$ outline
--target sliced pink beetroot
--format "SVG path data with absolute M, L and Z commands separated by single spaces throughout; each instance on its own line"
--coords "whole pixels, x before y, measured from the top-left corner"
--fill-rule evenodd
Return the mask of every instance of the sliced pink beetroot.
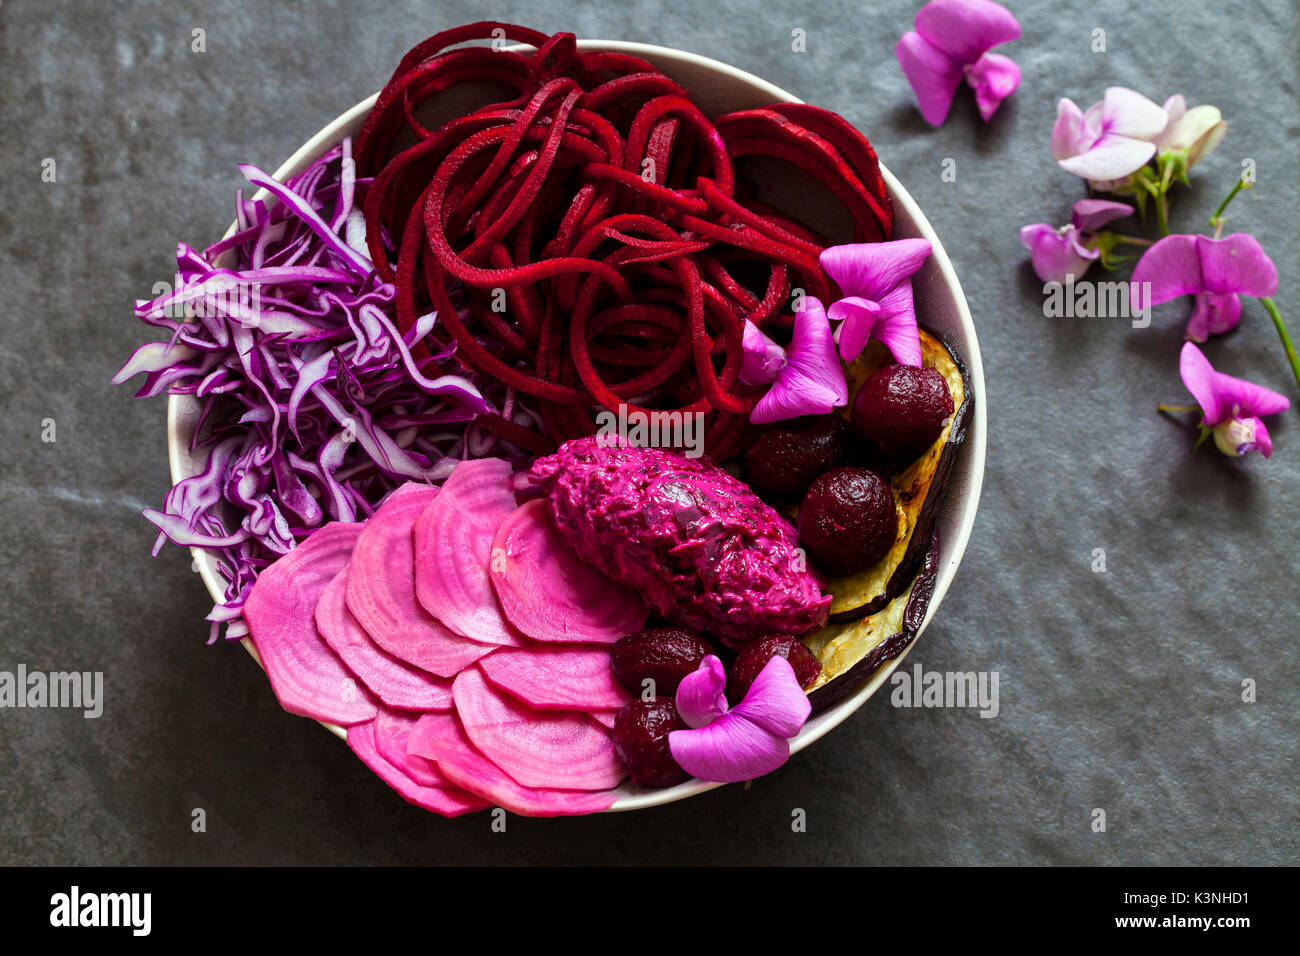
M 484 755 L 524 787 L 581 790 L 604 790 L 616 785 L 627 775 L 614 750 L 611 731 L 589 716 L 575 711 L 542 711 L 531 708 L 490 684 L 476 666 L 462 671 L 453 682 L 453 695 L 458 715 L 469 738 Z
M 380 753 L 377 745 L 374 721 L 349 726 L 347 737 L 348 745 L 366 765 L 408 802 L 448 817 L 453 817 L 483 809 L 490 805 L 481 798 L 456 786 L 434 787 L 420 785 L 400 768 L 389 761 Z
M 503 649 L 481 660 L 478 664 L 489 681 L 535 709 L 544 710 L 575 710 L 587 712 L 619 709 L 633 698 L 613 676 L 609 651 L 603 647 L 588 645 L 540 645 L 526 648 Z
M 415 561 L 411 530 L 417 517 L 438 494 L 436 487 L 410 483 L 394 491 L 367 521 L 354 549 L 347 579 L 346 604 L 364 630 L 384 650 L 403 661 L 442 677 L 451 677 L 493 649 L 490 645 L 471 641 L 450 631 L 420 606 L 415 594 Z
M 252 640 L 278 699 L 286 711 L 343 725 L 369 721 L 377 714 L 375 702 L 317 631 L 313 613 L 322 590 L 347 563 L 361 532 L 359 524 L 333 522 L 324 526 L 264 570 L 253 585 L 242 611 Z
M 376 747 L 381 756 L 402 771 L 420 786 L 444 788 L 453 788 L 457 786 L 441 773 L 433 762 L 425 757 L 408 753 L 408 739 L 417 719 L 417 715 L 382 710 L 373 722 Z
M 453 708 L 450 681 L 409 665 L 386 652 L 373 641 L 346 606 L 346 595 L 348 568 L 344 567 L 325 587 L 316 606 L 315 619 L 318 631 L 327 644 L 339 655 L 347 666 L 384 704 L 397 709 L 424 711 L 447 711 Z
M 611 791 L 588 791 L 523 787 L 473 746 L 455 714 L 428 714 L 418 720 L 408 739 L 408 750 L 433 760 L 444 775 L 464 789 L 514 813 L 529 816 L 553 816 L 599 812 L 612 806 L 618 796 Z
M 498 526 L 515 508 L 511 465 L 502 459 L 489 458 L 458 462 L 438 495 L 419 516 L 414 528 L 416 595 L 424 608 L 454 633 L 473 640 L 494 645 L 521 646 L 520 634 L 504 618 L 489 577 L 493 543 Z
M 600 571 L 578 558 L 561 538 L 552 521 L 546 501 L 539 499 L 524 503 L 501 522 L 492 545 L 491 580 L 505 616 L 518 630 L 539 641 L 580 642 L 610 644 L 643 628 L 650 613 L 644 602 L 633 592 L 609 579 Z

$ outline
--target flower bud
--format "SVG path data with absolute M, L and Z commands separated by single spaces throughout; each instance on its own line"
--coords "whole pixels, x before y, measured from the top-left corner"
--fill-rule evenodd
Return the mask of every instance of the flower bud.
M 1213 427 L 1213 436 L 1216 447 L 1224 454 L 1230 457 L 1238 457 L 1257 448 L 1257 418 L 1231 418 Z
M 1184 153 L 1183 170 L 1189 170 L 1217 146 L 1225 134 L 1227 124 L 1222 119 L 1220 110 L 1215 106 L 1203 105 L 1188 109 L 1182 96 L 1176 95 L 1168 100 L 1164 106 L 1169 118 L 1164 130 L 1156 139 L 1157 154 Z

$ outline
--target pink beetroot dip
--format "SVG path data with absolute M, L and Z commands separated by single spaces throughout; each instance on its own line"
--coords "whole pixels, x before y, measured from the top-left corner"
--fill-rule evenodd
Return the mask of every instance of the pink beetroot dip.
M 713 635 L 734 648 L 771 633 L 803 635 L 825 626 L 831 602 L 798 547 L 796 530 L 743 483 L 707 460 L 685 458 L 667 451 L 591 437 L 566 442 L 556 453 L 536 460 L 529 477 L 544 489 L 555 524 L 565 540 L 581 558 L 636 592 L 669 621 Z

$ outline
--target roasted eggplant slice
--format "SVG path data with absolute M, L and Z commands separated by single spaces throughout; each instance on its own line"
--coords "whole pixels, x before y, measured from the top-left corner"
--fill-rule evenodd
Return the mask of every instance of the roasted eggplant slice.
M 963 364 L 939 338 L 922 328 L 920 335 L 924 365 L 941 372 L 952 394 L 954 413 L 928 451 L 890 478 L 900 525 L 894 545 L 879 563 L 855 575 L 829 578 L 827 588 L 834 598 L 830 611 L 831 623 L 848 622 L 881 611 L 911 584 L 922 564 L 956 458 L 958 446 L 964 438 L 972 404 L 968 374 Z M 873 341 L 859 358 L 845 368 L 851 398 L 842 413 L 847 415 L 862 384 L 890 359 L 882 344 Z
M 876 613 L 845 624 L 832 624 L 804 640 L 822 665 L 822 671 L 808 689 L 813 714 L 837 702 L 858 688 L 884 663 L 900 655 L 916 637 L 932 596 L 939 566 L 939 538 L 937 530 L 931 533 L 921 572 L 905 591 Z

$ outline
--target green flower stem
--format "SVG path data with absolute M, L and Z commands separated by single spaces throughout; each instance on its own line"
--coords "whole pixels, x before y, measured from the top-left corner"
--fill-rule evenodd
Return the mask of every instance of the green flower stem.
M 1168 413 L 1180 413 L 1198 410 L 1199 406 L 1194 404 L 1184 405 L 1178 405 L 1160 404 L 1156 407 L 1158 411 Z
M 1232 189 L 1222 201 L 1210 219 L 1209 223 L 1212 228 L 1217 228 L 1221 226 L 1223 214 L 1230 203 L 1234 199 L 1238 193 L 1244 189 L 1250 188 L 1251 184 L 1246 182 L 1243 178 L 1239 178 Z
M 1261 297 L 1260 300 L 1270 315 L 1277 330 L 1298 386 L 1300 386 L 1300 359 L 1279 310 L 1270 297 Z
M 1164 236 L 1170 236 L 1170 231 L 1168 220 L 1168 197 L 1172 184 L 1176 165 L 1174 161 L 1170 160 L 1160 163 L 1160 180 L 1156 197 L 1158 223 Z
M 1175 168 L 1175 162 L 1171 160 L 1158 164 L 1162 167 L 1161 174 L 1160 192 L 1162 196 L 1168 193 L 1173 181 Z
M 1149 167 L 1144 166 L 1135 174 L 1135 178 L 1141 188 L 1152 197 L 1156 208 L 1158 224 L 1164 237 L 1170 235 L 1170 229 L 1168 223 L 1168 209 L 1166 196 L 1169 186 L 1169 167 L 1159 171 L 1161 178 L 1157 181 L 1153 176 Z
M 1124 234 L 1112 233 L 1119 244 L 1126 244 L 1130 245 L 1148 247 L 1154 244 L 1154 240 L 1138 237 L 1129 236 Z
M 1168 237 L 1171 233 L 1168 221 L 1168 214 L 1166 197 L 1164 193 L 1160 193 L 1156 197 L 1155 203 L 1157 216 L 1157 222 L 1163 236 Z

